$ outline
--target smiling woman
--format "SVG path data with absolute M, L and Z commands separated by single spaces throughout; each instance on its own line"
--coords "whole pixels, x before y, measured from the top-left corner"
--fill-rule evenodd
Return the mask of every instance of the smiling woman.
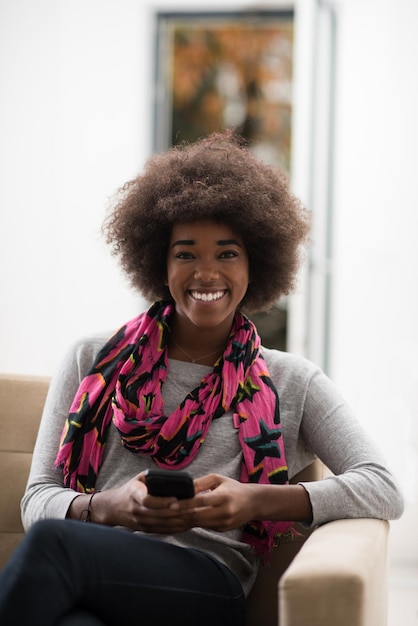
M 111 337 L 104 333 L 83 339 L 71 348 L 52 384 L 42 420 L 22 509 L 24 526 L 29 530 L 0 577 L 0 621 L 2 625 L 56 624 L 60 626 L 84 623 L 137 625 L 139 605 L 144 624 L 245 626 L 245 600 L 255 580 L 260 557 L 268 557 L 274 545 L 300 521 L 312 526 L 343 517 L 395 518 L 402 512 L 402 499 L 390 471 L 330 380 L 313 364 L 300 357 L 263 347 L 257 329 L 244 312 L 265 310 L 292 287 L 309 226 L 308 214 L 289 190 L 285 175 L 260 162 L 228 132 L 152 157 L 143 172 L 123 188 L 106 222 L 107 237 L 133 284 L 154 301 L 149 309 L 122 325 Z M 187 498 L 151 494 L 147 489 L 146 472 L 157 467 L 169 471 L 188 469 L 195 487 Z M 289 484 L 289 480 L 319 456 L 335 475 L 321 481 Z M 19 601 L 24 587 L 25 602 Z

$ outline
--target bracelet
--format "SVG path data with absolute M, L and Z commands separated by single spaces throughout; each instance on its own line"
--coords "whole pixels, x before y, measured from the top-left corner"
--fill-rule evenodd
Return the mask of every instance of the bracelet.
M 93 497 L 100 491 L 96 491 L 90 496 L 88 504 L 87 509 L 82 510 L 80 514 L 79 520 L 85 522 L 90 522 L 91 520 L 91 514 L 92 510 L 91 509 Z M 83 515 L 85 515 L 84 519 Z

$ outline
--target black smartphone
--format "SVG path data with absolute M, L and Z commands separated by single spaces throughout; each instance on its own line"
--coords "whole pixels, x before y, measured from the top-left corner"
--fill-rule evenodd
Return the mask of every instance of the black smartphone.
M 145 479 L 148 491 L 151 495 L 163 497 L 175 497 L 179 499 L 185 499 L 194 497 L 194 487 L 192 475 L 185 471 L 156 469 L 151 469 L 146 471 Z

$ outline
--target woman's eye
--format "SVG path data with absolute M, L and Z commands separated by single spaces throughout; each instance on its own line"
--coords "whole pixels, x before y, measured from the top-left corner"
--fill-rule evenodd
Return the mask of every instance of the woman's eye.
M 179 259 L 190 259 L 192 258 L 192 254 L 188 252 L 181 252 L 177 254 L 176 253 L 176 258 Z
M 238 254 L 237 252 L 232 250 L 228 250 L 221 253 L 221 258 L 234 258 L 238 256 Z

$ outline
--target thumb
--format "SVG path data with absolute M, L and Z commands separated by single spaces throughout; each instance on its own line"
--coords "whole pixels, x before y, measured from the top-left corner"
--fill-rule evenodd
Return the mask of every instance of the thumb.
M 196 479 L 194 480 L 195 492 L 200 493 L 203 491 L 207 491 L 216 489 L 225 479 L 221 476 L 217 474 L 212 473 Z

